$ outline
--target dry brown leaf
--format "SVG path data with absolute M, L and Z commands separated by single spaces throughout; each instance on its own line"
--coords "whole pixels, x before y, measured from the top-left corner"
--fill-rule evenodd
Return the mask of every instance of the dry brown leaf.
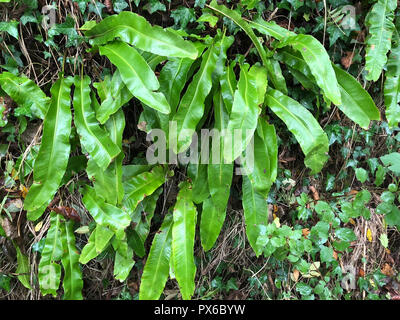
M 356 226 L 356 223 L 353 218 L 349 218 L 349 222 L 354 226 Z
M 23 202 L 21 198 L 16 198 L 14 199 L 7 199 L 7 201 L 4 207 L 10 211 L 11 212 L 15 212 L 19 210 L 17 209 L 22 209 L 23 207 Z
M 346 51 L 345 56 L 341 58 L 341 64 L 342 64 L 344 68 L 348 69 L 352 64 L 354 56 L 354 52 L 350 51 Z
M 365 273 L 364 269 L 360 268 L 359 271 L 359 276 L 361 277 L 365 277 Z
M 11 239 L 15 239 L 18 238 L 18 232 L 16 226 L 7 218 L 5 217 L 1 219 L 1 225 L 7 237 Z
M 355 195 L 359 192 L 358 191 L 353 189 L 347 194 L 350 195 Z
M 293 275 L 293 279 L 296 283 L 298 281 L 300 273 L 299 270 L 295 269 L 294 270 L 292 274 Z
M 302 233 L 304 238 L 307 239 L 308 235 L 309 235 L 310 231 L 308 228 L 304 228 L 303 230 L 302 228 Z
M 65 218 L 73 220 L 78 222 L 80 221 L 80 217 L 76 210 L 70 207 L 60 206 L 56 206 L 49 209 L 51 210 L 65 217 Z
M 314 201 L 318 201 L 320 198 L 319 199 L 319 194 L 315 187 L 314 186 L 310 186 L 309 188 L 312 194 L 313 199 Z
M 393 276 L 395 274 L 392 267 L 387 263 L 385 263 L 382 268 L 381 271 L 383 274 L 389 277 Z
M 25 199 L 28 192 L 28 190 L 25 186 L 21 184 L 19 187 L 20 192 L 21 196 Z

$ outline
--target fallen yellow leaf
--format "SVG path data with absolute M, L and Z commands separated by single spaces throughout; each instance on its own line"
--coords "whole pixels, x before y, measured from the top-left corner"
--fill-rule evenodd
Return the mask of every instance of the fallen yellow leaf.
M 43 224 L 43 220 L 41 221 L 37 224 L 36 225 L 34 228 L 35 232 L 41 231 L 39 230 L 42 228 Z
M 23 185 L 21 184 L 19 187 L 21 194 L 22 197 L 25 198 L 26 198 L 27 192 L 28 194 L 28 189 Z
M 279 227 L 280 229 L 280 222 L 278 217 L 276 217 L 273 221 L 278 229 Z
M 13 168 L 12 167 L 11 175 L 16 182 L 17 180 L 18 182 L 19 178 L 17 171 Z
M 372 233 L 371 229 L 368 228 L 367 231 L 367 235 L 366 235 L 368 240 L 370 241 L 368 242 L 372 242 Z

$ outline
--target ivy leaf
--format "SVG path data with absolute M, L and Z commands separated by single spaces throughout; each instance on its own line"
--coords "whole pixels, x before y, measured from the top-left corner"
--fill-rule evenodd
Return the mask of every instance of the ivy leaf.
M 106 6 L 102 3 L 98 1 L 94 1 L 90 3 L 89 4 L 89 13 L 94 13 L 100 17 L 101 19 L 102 17 L 102 11 Z
M 204 7 L 206 3 L 206 0 L 195 0 L 194 8 L 195 7 L 205 8 Z
M 381 157 L 380 158 L 384 165 L 389 167 L 387 168 L 397 174 L 400 174 L 400 153 L 394 152 Z
M 341 228 L 336 230 L 335 229 L 335 234 L 339 239 L 344 241 L 349 242 L 357 240 L 357 238 L 353 230 L 352 230 L 348 228 Z
M 72 17 L 67 17 L 65 22 L 61 24 L 56 24 L 52 27 L 50 29 L 48 32 L 49 37 L 52 38 L 57 35 L 63 34 L 62 35 L 67 35 L 67 40 L 66 47 L 76 46 L 77 45 L 77 41 L 79 38 L 79 36 L 75 28 L 75 22 Z
M 392 205 L 391 208 L 392 209 L 390 212 L 385 215 L 385 220 L 388 225 L 393 226 L 397 226 L 398 229 L 400 226 L 400 211 L 396 206 Z
M 25 25 L 29 22 L 36 23 L 38 23 L 38 21 L 36 17 L 31 13 L 33 12 L 28 12 L 24 14 L 20 19 L 21 23 L 24 25 Z
M 320 254 L 321 262 L 332 262 L 334 260 L 333 253 L 333 248 L 331 247 L 322 246 L 321 249 Z
M 157 11 L 166 11 L 166 6 L 158 0 L 151 0 L 143 7 L 151 14 Z M 136 0 L 135 2 L 136 6 L 140 5 L 138 0 L 136 5 Z
M 308 285 L 303 282 L 298 282 L 296 286 L 296 291 L 297 291 L 303 296 L 307 296 L 311 294 L 312 292 L 312 288 Z
M 388 248 L 388 238 L 386 234 L 382 233 L 379 239 L 381 243 L 384 248 Z
M 113 5 L 113 10 L 117 13 L 121 12 L 122 11 L 126 8 L 128 7 L 128 5 L 125 0 L 115 0 Z
M 182 6 L 177 9 L 172 11 L 170 15 L 174 20 L 174 27 L 178 28 L 185 29 L 188 24 L 188 23 L 196 21 L 196 18 L 194 9 L 192 8 L 182 7 Z
M 210 27 L 214 28 L 218 21 L 218 17 L 217 17 L 213 15 L 208 13 L 205 13 L 197 19 L 197 22 L 208 22 L 210 26 Z
M 0 32 L 6 32 L 13 37 L 18 40 L 18 27 L 19 21 L 11 20 L 13 21 L 4 21 L 0 22 Z
M 356 175 L 356 178 L 362 183 L 364 183 L 368 178 L 368 173 L 365 169 L 361 168 L 357 168 L 355 171 Z

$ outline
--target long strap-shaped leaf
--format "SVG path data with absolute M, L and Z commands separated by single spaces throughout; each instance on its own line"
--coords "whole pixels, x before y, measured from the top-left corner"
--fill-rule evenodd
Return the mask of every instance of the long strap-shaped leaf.
M 397 35 L 397 43 L 392 48 L 391 54 L 390 54 L 387 66 L 386 78 L 384 86 L 384 99 L 386 108 L 386 112 L 385 114 L 390 128 L 397 126 L 400 121 L 400 105 L 399 107 L 400 99 L 400 42 Z
M 218 5 L 216 0 L 213 0 L 208 7 L 217 12 L 230 19 L 246 32 L 246 33 L 250 38 L 254 44 L 264 64 L 266 64 L 267 59 L 265 50 L 262 46 L 259 40 L 251 28 L 246 21 L 242 19 L 241 15 L 234 11 L 229 9 L 223 5 Z
M 301 54 L 303 58 L 310 68 L 311 72 L 314 76 L 317 83 L 323 91 L 325 96 L 336 105 L 341 105 L 341 96 L 335 74 L 330 61 L 329 56 L 322 44 L 316 39 L 313 36 L 301 34 L 298 35 L 283 28 L 274 23 L 268 22 L 258 18 L 255 22 L 251 22 L 251 26 L 264 34 L 274 37 L 280 41 L 279 47 L 290 45 Z
M 32 112 L 35 116 L 39 118 L 44 119 L 49 107 L 50 98 L 46 96 L 42 90 L 31 80 L 25 77 L 18 77 L 11 73 L 7 72 L 0 73 L 0 85 L 3 90 L 11 97 L 24 112 L 25 114 L 29 114 Z M 18 114 L 18 109 L 14 111 Z
M 160 187 L 166 180 L 167 176 L 166 172 L 162 166 L 157 166 L 150 171 L 142 173 L 124 182 L 124 186 L 125 194 L 123 202 L 123 206 L 125 207 L 128 212 L 133 212 L 140 201 L 142 201 L 145 197 L 150 195 Z
M 212 74 L 216 66 L 218 55 L 218 51 L 215 45 L 213 45 L 202 55 L 202 62 L 200 68 L 193 78 L 180 102 L 177 112 L 172 119 L 177 123 L 177 133 L 169 133 L 173 135 L 177 134 L 176 140 L 174 136 L 173 140 L 177 145 L 171 146 L 176 154 L 184 151 L 191 145 L 192 137 L 197 125 L 203 116 L 204 112 L 204 102 L 212 87 Z
M 28 256 L 22 253 L 21 250 L 17 244 L 13 242 L 15 248 L 17 253 L 17 266 L 16 273 L 20 275 L 18 275 L 18 279 L 24 287 L 30 290 L 32 290 L 32 288 L 30 284 L 30 273 L 31 265 L 30 265 Z
M 246 226 L 246 234 L 250 244 L 257 256 L 261 255 L 262 249 L 256 243 L 260 232 L 259 225 L 266 225 L 268 221 L 268 206 L 266 198 L 255 190 L 250 180 L 247 176 L 243 176 L 243 181 L 242 188 L 243 192 L 242 203 L 244 211 L 245 220 Z
M 79 264 L 79 253 L 75 245 L 75 236 L 73 230 L 74 221 L 68 220 L 62 230 L 62 239 L 64 254 L 62 260 L 61 260 L 64 270 L 63 286 L 64 292 L 63 299 L 68 300 L 82 300 L 82 290 L 83 286 L 82 273 Z
M 128 244 L 126 238 L 120 239 L 114 238 L 113 242 L 113 246 L 116 252 L 115 256 L 114 269 L 113 273 L 115 278 L 121 282 L 125 281 L 135 263 L 133 259 L 133 252 L 132 248 Z
M 320 171 L 327 160 L 327 155 L 329 147 L 328 143 L 328 139 L 325 133 L 311 113 L 296 101 L 276 90 L 270 89 L 266 95 L 266 103 L 271 109 L 287 126 L 289 130 L 293 133 L 300 145 L 306 157 L 305 162 L 306 166 L 310 168 L 315 173 Z
M 97 224 L 95 230 L 96 234 L 95 237 L 95 241 L 94 241 L 96 252 L 102 252 L 106 247 L 109 242 L 114 235 L 114 232 L 112 231 L 108 228 L 99 224 Z
M 277 39 L 277 40 L 281 40 L 288 37 L 297 35 L 295 33 L 280 26 L 273 21 L 268 22 L 260 18 L 259 18 L 254 21 L 249 21 L 251 27 L 257 30 L 262 33 Z
M 134 212 L 132 218 L 132 222 L 136 224 L 132 233 L 134 241 L 130 242 L 136 254 L 140 257 L 144 257 L 145 253 L 145 242 L 147 238 L 150 231 L 151 221 L 153 217 L 157 202 L 163 190 L 162 186 L 151 195 L 146 197 L 144 200 L 139 203 Z
M 224 163 L 223 159 L 224 151 L 224 139 L 220 135 L 219 140 L 219 150 L 213 150 L 210 156 L 210 161 L 208 165 L 208 182 L 210 194 L 214 201 L 214 203 L 223 209 L 225 208 L 229 197 L 233 173 L 233 163 Z M 229 117 L 224 105 L 220 90 L 217 90 L 214 96 L 214 106 L 215 128 L 220 132 L 227 128 L 229 123 Z M 219 157 L 217 157 L 218 163 L 211 158 L 215 153 L 219 153 Z
M 70 145 L 69 141 L 71 129 L 71 123 L 72 119 L 70 107 L 70 87 L 73 79 L 61 77 L 55 83 L 51 89 L 52 97 L 51 104 L 44 120 L 42 140 L 38 155 L 35 161 L 33 173 L 34 182 L 30 188 L 24 203 L 24 207 L 28 211 L 27 215 L 29 220 L 35 220 L 40 217 L 56 192 L 62 179 L 67 166 L 70 150 Z
M 112 184 L 115 191 L 116 197 L 112 204 L 116 199 L 116 204 L 122 204 L 124 193 L 123 185 L 122 180 L 122 166 L 123 160 L 125 156 L 123 151 L 121 151 L 115 160 L 106 171 L 105 174 L 109 176 L 110 179 L 107 181 L 113 180 Z M 119 110 L 118 112 L 111 116 L 109 120 L 106 122 L 105 126 L 107 130 L 110 134 L 112 141 L 122 150 L 122 143 L 123 133 L 125 126 L 125 116 L 123 111 Z
M 207 174 L 208 176 L 208 165 L 200 163 L 189 163 L 187 168 L 187 172 L 189 177 L 192 181 L 192 186 L 193 192 L 192 199 L 194 203 L 198 204 L 202 203 L 206 199 L 207 199 L 210 193 L 209 192 Z M 199 162 L 201 162 L 201 159 L 199 155 Z
M 160 73 L 159 79 L 160 85 L 160 92 L 162 92 L 170 105 L 171 109 L 171 113 L 168 115 L 157 113 L 159 124 L 159 128 L 165 132 L 166 137 L 168 137 L 169 127 L 169 120 L 174 116 L 181 97 L 181 93 L 185 85 L 189 75 L 189 72 L 193 64 L 194 60 L 184 58 L 182 59 L 172 59 L 167 62 L 162 69 Z
M 136 49 L 123 42 L 114 41 L 114 42 L 100 47 L 100 55 L 106 55 L 109 59 L 118 69 L 122 79 L 127 87 L 133 95 L 145 104 L 154 109 L 162 113 L 168 114 L 170 111 L 170 107 L 165 97 L 162 93 L 156 91 L 160 86 L 157 78 L 142 56 L 138 53 Z
M 74 105 L 74 120 L 80 139 L 82 145 L 103 172 L 108 167 L 111 162 L 121 151 L 119 147 L 113 142 L 106 131 L 101 128 L 95 117 L 95 113 L 91 105 L 90 90 L 90 85 L 91 79 L 87 76 L 81 77 L 75 76 L 75 86 L 73 103 Z
M 241 67 L 240 77 L 237 88 L 234 95 L 234 99 L 231 112 L 224 143 L 224 158 L 227 163 L 233 162 L 236 158 L 240 156 L 250 142 L 257 125 L 257 120 L 261 110 L 260 106 L 264 100 L 264 96 L 267 84 L 267 77 L 264 69 L 255 65 L 248 71 L 249 65 L 246 64 Z M 240 137 L 240 141 L 236 140 Z
M 337 66 L 333 65 L 339 85 L 342 99 L 342 104 L 337 107 L 352 120 L 363 128 L 368 129 L 371 120 L 380 120 L 380 113 L 371 97 L 366 90 L 362 87 L 360 83 L 349 74 Z
M 111 164 L 104 170 L 97 165 L 93 158 L 89 159 L 86 171 L 89 177 L 92 181 L 97 194 L 106 200 L 107 203 L 114 205 L 121 205 L 124 194 L 124 191 L 122 181 L 122 164 L 124 157 L 123 151 L 121 151 Z M 112 115 L 106 123 L 105 127 L 113 143 L 115 143 L 122 150 L 122 136 L 125 125 L 125 116 L 123 110 L 118 110 L 118 112 Z
M 366 25 L 369 29 L 369 35 L 367 41 L 367 46 L 365 59 L 366 63 L 365 68 L 368 72 L 365 79 L 375 81 L 377 81 L 387 60 L 387 53 L 391 47 L 391 40 L 393 32 L 395 28 L 394 23 L 393 25 L 394 12 L 397 6 L 397 0 L 379 0 L 377 2 L 367 16 L 366 21 Z
M 182 59 L 172 59 L 167 62 L 161 70 L 159 79 L 160 85 L 160 90 L 164 95 L 169 103 L 171 107 L 171 112 L 173 116 L 180 100 L 180 96 L 183 89 L 186 83 L 190 68 L 195 61 L 187 58 Z
M 368 93 L 360 84 L 356 79 L 346 72 L 333 64 L 332 65 L 335 72 L 341 94 L 342 104 L 337 107 L 352 120 L 366 130 L 369 126 L 371 120 L 380 120 L 380 114 L 378 109 Z M 279 52 L 278 59 L 283 61 L 292 68 L 291 71 L 299 71 L 293 74 L 302 84 L 304 87 L 315 91 L 315 79 L 311 72 L 311 70 L 301 56 L 294 52 L 285 48 Z
M 144 51 L 148 51 L 161 56 L 177 57 L 195 59 L 197 58 L 197 51 L 190 41 L 186 41 L 175 33 L 157 26 L 151 26 L 149 22 L 144 18 L 132 12 L 123 11 L 119 14 L 110 16 L 106 18 L 101 22 L 86 32 L 85 35 L 91 38 L 90 43 L 93 45 L 102 45 L 118 37 L 123 41 L 131 44 Z
M 325 96 L 336 105 L 341 105 L 341 96 L 335 73 L 332 66 L 329 56 L 322 44 L 311 35 L 300 34 L 289 38 L 284 41 L 284 44 L 289 45 L 301 54 L 303 58 L 308 65 L 318 85 L 322 90 Z
M 38 276 L 40 288 L 42 295 L 51 294 L 55 297 L 57 296 L 57 290 L 60 284 L 61 272 L 61 266 L 55 262 L 61 260 L 63 253 L 63 245 L 61 239 L 61 223 L 62 216 L 51 211 L 50 216 L 50 226 L 47 232 L 44 247 L 42 251 L 38 269 Z
M 111 228 L 114 232 L 117 230 L 124 229 L 129 225 L 131 220 L 129 214 L 123 210 L 117 207 L 110 204 L 104 202 L 104 199 L 96 195 L 96 193 L 94 189 L 86 185 L 83 194 L 83 198 L 82 200 L 86 208 L 92 216 L 97 223 Z
M 207 167 L 209 189 L 211 197 L 207 199 L 203 202 L 203 209 L 201 214 L 200 231 L 201 242 L 205 251 L 211 249 L 217 239 L 224 222 L 226 214 L 226 209 L 230 193 L 230 189 L 232 181 L 233 171 L 233 163 L 224 163 L 223 157 L 224 151 L 224 141 L 223 137 L 219 137 L 220 141 L 219 142 L 220 149 L 213 152 L 212 154 L 219 151 L 219 163 L 213 163 L 211 155 L 210 158 L 210 162 Z M 228 126 L 229 118 L 228 114 L 224 105 L 221 90 L 217 90 L 214 96 L 214 105 L 215 127 L 220 132 Z
M 169 275 L 172 237 L 173 216 L 169 214 L 165 216 L 165 217 L 159 231 L 155 234 L 146 263 L 143 270 L 139 292 L 139 300 L 158 300 L 163 291 L 164 287 Z
M 286 85 L 279 76 L 279 74 L 275 73 L 274 67 L 270 60 L 267 57 L 266 51 L 257 37 L 249 24 L 236 12 L 227 8 L 223 5 L 218 5 L 216 0 L 214 0 L 207 6 L 231 20 L 239 26 L 249 37 L 251 39 L 259 54 L 262 62 L 265 67 L 272 82 L 276 89 L 281 90 L 286 93 Z M 280 66 L 275 65 L 275 69 Z
M 332 65 L 335 72 L 341 94 L 342 104 L 337 106 L 339 109 L 355 122 L 365 129 L 368 128 L 370 121 L 380 119 L 380 113 L 372 99 L 366 90 L 349 74 L 333 64 Z M 292 74 L 307 88 L 315 91 L 315 78 L 311 73 L 310 69 L 302 57 L 289 50 L 285 49 L 280 52 L 278 57 L 284 61 L 288 65 L 292 67 L 291 72 L 296 71 L 300 72 Z
M 201 216 L 200 225 L 200 237 L 202 246 L 205 252 L 206 251 L 210 250 L 214 245 L 219 235 L 225 220 L 226 216 L 226 206 L 222 207 L 220 203 L 215 202 L 211 196 L 203 201 Z M 227 190 L 230 191 L 230 189 Z
M 254 136 L 254 168 L 248 176 L 255 190 L 256 191 L 265 197 L 268 197 L 269 192 L 273 182 L 275 181 L 277 174 L 277 165 L 278 161 L 277 152 L 277 139 L 274 126 L 267 123 L 259 117 L 256 134 Z
M 111 78 L 106 76 L 104 80 L 99 83 L 98 84 L 98 91 L 102 91 L 103 97 L 100 96 L 102 100 L 100 107 L 96 111 L 96 117 L 99 122 L 103 124 L 109 119 L 110 115 L 115 113 L 125 104 L 130 100 L 133 96 L 122 80 L 122 79 L 118 70 L 116 70 Z M 99 90 L 100 88 L 104 90 Z
M 89 238 L 87 243 L 83 248 L 79 257 L 79 263 L 84 264 L 85 264 L 99 255 L 102 252 L 97 251 L 96 248 L 96 229 L 102 225 L 97 225 L 95 229 L 92 232 Z
M 196 267 L 194 261 L 194 247 L 197 212 L 192 200 L 192 192 L 190 184 L 186 182 L 179 184 L 180 191 L 179 191 L 173 213 L 172 242 L 172 256 L 175 275 L 178 282 L 181 293 L 184 300 L 190 299 L 194 292 L 195 288 L 195 281 Z
M 225 69 L 225 72 L 221 75 L 220 80 L 221 92 L 223 101 L 228 112 L 229 115 L 231 113 L 234 95 L 237 86 L 237 82 L 235 74 L 233 69 L 236 63 L 236 62 L 232 61 Z
M 319 89 L 309 67 L 300 54 L 292 49 L 287 47 L 282 49 L 278 51 L 277 59 L 285 63 L 288 68 L 291 72 L 294 77 L 303 85 L 303 87 L 314 92 L 314 93 L 319 94 Z

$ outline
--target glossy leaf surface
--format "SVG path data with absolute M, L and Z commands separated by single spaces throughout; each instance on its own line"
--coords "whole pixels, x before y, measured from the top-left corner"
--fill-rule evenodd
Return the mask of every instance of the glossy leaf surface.
M 70 150 L 69 136 L 70 137 L 72 117 L 70 107 L 70 89 L 72 82 L 72 78 L 61 78 L 56 81 L 51 90 L 52 96 L 52 100 L 43 125 L 43 133 L 42 140 L 38 155 L 35 161 L 33 172 L 34 181 L 27 195 L 24 203 L 24 207 L 28 212 L 28 219 L 35 220 L 41 216 L 45 208 L 50 202 L 52 198 L 58 189 L 65 171 L 67 167 Z
M 159 298 L 163 291 L 164 287 L 169 275 L 169 271 L 171 251 L 172 234 L 173 216 L 169 213 L 165 218 L 159 230 L 154 237 L 146 263 L 143 272 L 139 292 L 139 300 L 155 300 Z

